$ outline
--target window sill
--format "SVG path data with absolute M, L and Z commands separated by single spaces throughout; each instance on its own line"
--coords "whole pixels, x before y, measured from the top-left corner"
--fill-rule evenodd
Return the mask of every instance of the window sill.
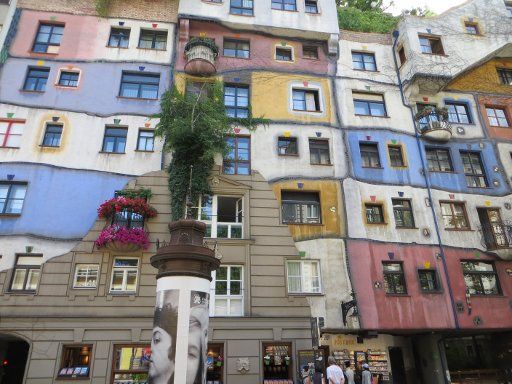
M 138 149 L 134 150 L 136 152 L 149 153 L 153 153 L 156 151 L 152 150 L 141 150 Z
M 360 168 L 367 169 L 378 169 L 382 170 L 385 168 L 383 167 L 371 167 L 363 166 Z
M 443 53 L 444 54 L 433 53 L 421 52 L 423 55 L 434 56 L 448 57 L 448 55 L 447 55 Z
M 385 293 L 386 296 L 391 297 L 410 297 L 412 296 L 407 293 L 402 294 L 396 293 Z
M 0 148 L 9 149 L 18 149 L 21 147 L 16 147 L 4 146 L 0 146 Z
M 420 293 L 425 294 L 443 294 L 444 292 L 443 290 L 427 291 L 420 290 Z
M 274 59 L 277 63 L 281 63 L 294 64 L 295 62 L 295 60 L 284 60 Z
M 502 294 L 470 294 L 470 297 L 473 298 L 506 298 L 506 296 Z
M 501 126 L 494 126 L 490 125 L 490 128 L 495 128 L 500 129 L 498 128 L 505 129 L 509 129 L 512 127 L 508 126 L 505 127 Z
M 394 228 L 398 229 L 413 230 L 417 230 L 420 228 L 416 227 L 401 227 L 397 226 Z
M 475 231 L 470 228 L 465 229 L 451 228 L 443 228 L 447 231 L 460 232 L 473 232 Z
M 235 16 L 250 17 L 254 17 L 254 14 L 250 15 L 238 14 L 230 12 L 229 14 Z
M 360 117 L 364 117 L 381 118 L 390 118 L 390 117 L 386 115 L 382 116 L 369 115 L 359 114 L 354 114 L 355 116 Z
M 282 222 L 282 224 L 291 225 L 300 225 L 317 226 L 322 226 L 325 224 L 319 223 L 306 223 L 288 222 Z
M 387 226 L 389 224 L 385 222 L 379 223 L 370 223 L 366 222 L 365 224 L 375 226 L 379 225 L 383 226 Z
M 300 12 L 297 10 L 290 10 L 275 8 L 270 8 L 274 11 L 290 12 L 296 13 Z
M 135 101 L 158 101 L 158 98 L 145 98 L 131 97 L 121 96 L 117 96 L 118 99 L 121 99 Z
M 313 16 L 318 16 L 322 13 L 318 12 L 311 12 L 305 11 L 306 14 Z
M 153 48 L 145 48 L 137 46 L 136 48 L 140 50 L 147 51 L 156 51 L 163 52 L 167 51 L 167 46 L 165 49 Z
M 43 56 L 51 56 L 55 57 L 59 55 L 59 53 L 40 52 L 31 51 L 30 50 L 30 55 Z
M 6 293 L 10 295 L 20 295 L 20 296 L 35 295 L 36 293 L 36 291 L 21 291 L 23 290 L 17 291 L 10 290 L 6 292 Z
M 321 61 L 319 60 L 321 59 L 317 58 L 302 57 L 300 58 L 304 60 L 317 61 Z
M 62 147 L 60 146 L 54 146 L 42 145 L 43 144 L 39 145 L 40 148 L 53 149 L 58 149 Z
M 231 56 L 225 55 L 221 55 L 221 57 L 229 59 L 237 59 L 250 61 L 251 59 L 249 56 L 248 58 L 244 57 Z
M 458 173 L 454 171 L 432 171 L 428 170 L 429 173 L 437 173 L 452 174 L 456 175 Z
M 494 188 L 489 186 L 483 187 L 477 187 L 467 186 L 468 189 L 486 189 L 491 190 Z
M 297 158 L 300 157 L 299 154 L 279 154 L 278 152 L 278 156 L 285 157 L 293 157 Z
M 21 216 L 21 214 L 14 214 L 4 213 L 0 213 L 0 217 L 9 218 L 16 218 Z
M 323 112 L 324 111 L 314 110 L 305 110 L 291 109 L 295 112 L 309 113 L 316 114 L 322 114 Z
M 471 122 L 471 123 L 454 122 L 448 121 L 450 124 L 457 125 L 472 126 L 476 126 L 476 124 Z
M 381 72 L 378 70 L 373 70 L 359 69 L 353 68 L 354 71 L 363 72 L 379 73 Z
M 108 294 L 115 297 L 128 297 L 132 296 L 134 297 L 136 296 L 136 292 L 130 291 L 131 292 L 123 291 L 109 291 Z
M 291 297 L 295 298 L 299 297 L 316 296 L 316 297 L 321 296 L 325 296 L 325 294 L 323 293 L 310 293 L 304 292 L 306 293 L 288 293 L 288 296 Z
M 405 165 L 403 166 L 390 166 L 390 168 L 398 170 L 405 170 L 409 168 L 409 167 Z
M 79 89 L 78 85 L 76 86 L 67 86 L 56 84 L 54 84 L 55 88 L 65 90 L 77 90 Z
M 98 153 L 102 154 L 106 154 L 111 155 L 109 154 L 118 155 L 122 155 L 127 153 L 125 152 L 113 152 L 99 151 Z
M 128 47 L 119 47 L 106 45 L 106 48 L 120 49 L 124 49 L 128 50 L 130 48 Z
M 46 91 L 29 90 L 21 89 L 18 91 L 25 93 L 42 94 L 46 93 L 44 92 Z
M 310 165 L 321 166 L 333 166 L 333 164 L 329 163 L 330 164 L 315 163 L 310 163 Z

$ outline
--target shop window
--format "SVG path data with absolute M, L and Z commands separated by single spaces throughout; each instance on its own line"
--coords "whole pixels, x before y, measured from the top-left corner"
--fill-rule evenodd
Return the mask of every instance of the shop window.
M 49 53 L 54 54 L 58 53 L 63 33 L 64 27 L 63 25 L 59 25 L 42 23 L 39 26 L 35 41 L 33 47 L 33 52 L 40 53 Z
M 440 202 L 442 216 L 445 229 L 460 230 L 470 230 L 469 222 L 467 216 L 465 204 L 460 202 Z
M 27 73 L 23 88 L 23 90 L 28 91 L 40 92 L 44 92 L 46 87 L 47 81 L 49 76 L 50 70 L 49 68 L 33 67 L 29 67 Z
M 293 110 L 298 111 L 319 112 L 320 110 L 319 90 L 314 90 L 292 89 Z
M 108 43 L 108 47 L 121 48 L 128 48 L 129 45 L 130 29 L 124 28 L 116 28 L 112 27 L 111 30 L 109 39 Z
M 210 316 L 244 316 L 243 299 L 243 294 L 244 290 L 243 283 L 243 266 L 221 265 L 218 270 L 213 272 L 212 276 L 210 304 Z
M 395 219 L 395 223 L 397 228 L 414 228 L 415 226 L 413 211 L 411 201 L 407 199 L 392 199 L 394 217 Z
M 249 87 L 241 85 L 225 85 L 224 90 L 224 102 L 226 109 L 227 116 L 233 118 L 247 118 L 249 114 Z
M 146 49 L 165 50 L 167 41 L 168 33 L 167 31 L 149 30 L 141 29 L 138 48 Z
M 474 35 L 480 35 L 479 28 L 477 23 L 469 22 L 465 22 L 465 30 L 467 34 Z
M 224 39 L 223 48 L 223 55 L 229 57 L 244 58 L 248 59 L 250 56 L 250 45 L 249 41 L 238 40 L 230 39 Z
M 252 0 L 231 0 L 230 5 L 230 13 L 235 15 L 252 16 L 253 16 L 254 10 L 254 1 Z
M 321 287 L 320 266 L 318 261 L 306 260 L 288 260 L 286 263 L 287 271 L 288 293 L 293 294 L 314 294 L 321 293 Z
M 239 239 L 243 238 L 243 220 L 244 216 L 243 207 L 243 197 L 234 197 L 213 195 L 215 196 L 202 196 L 199 200 L 199 206 L 195 209 L 197 220 L 207 223 L 207 231 L 206 236 L 213 238 L 226 238 Z
M 0 181 L 0 215 L 17 215 L 21 214 L 26 194 L 27 188 L 27 183 L 22 182 L 18 182 Z
M 390 165 L 393 167 L 406 167 L 403 152 L 403 147 L 400 145 L 388 145 L 388 154 L 389 152 Z
M 384 96 L 381 94 L 377 94 L 363 93 L 353 92 L 353 99 L 355 111 L 355 114 L 361 116 L 386 117 L 387 115 L 384 99 Z
M 498 75 L 500 80 L 501 84 L 508 85 L 512 85 L 512 69 L 497 68 Z
M 285 224 L 321 224 L 320 203 L 319 192 L 281 191 L 282 209 L 282 222 Z
M 428 35 L 419 35 L 419 40 L 422 53 L 428 54 L 439 55 L 444 55 L 444 51 L 442 43 L 440 37 Z
M 440 148 L 425 148 L 427 160 L 428 168 L 430 172 L 453 172 L 453 168 L 450 153 L 448 149 Z
M 137 287 L 139 259 L 137 258 L 129 258 L 115 257 L 113 263 L 111 283 L 110 288 L 110 292 L 115 293 L 135 293 Z
M 154 150 L 154 131 L 152 130 L 146 130 L 140 129 L 138 134 L 137 145 L 137 149 L 138 151 L 149 152 L 153 152 Z
M 470 114 L 468 105 L 465 103 L 461 103 L 445 101 L 445 105 L 448 110 L 448 121 L 452 123 L 461 124 L 472 124 L 472 119 Z
M 276 60 L 279 61 L 293 61 L 293 53 L 292 48 L 288 47 L 276 47 L 275 54 Z
M 23 255 L 16 255 L 16 263 L 13 269 L 10 287 L 10 292 L 31 293 L 35 293 L 39 282 L 41 270 L 41 265 L 43 261 L 42 255 L 23 254 Z
M 366 220 L 367 224 L 385 224 L 383 209 L 383 206 L 380 204 L 373 204 L 365 203 L 365 210 Z
M 111 153 L 125 153 L 125 149 L 127 137 L 127 128 L 113 127 L 108 127 L 108 125 L 105 129 L 104 139 L 103 141 L 102 152 Z
M 159 88 L 160 74 L 154 74 L 123 71 L 121 81 L 120 92 L 119 96 L 129 98 L 154 99 L 158 99 Z
M 461 261 L 461 264 L 467 293 L 473 295 L 501 295 L 501 290 L 498 277 L 494 263 L 490 262 L 476 261 Z
M 278 154 L 282 156 L 293 156 L 298 155 L 298 147 L 297 138 L 295 137 L 279 137 L 278 140 Z
M 80 73 L 75 71 L 61 71 L 60 74 L 59 78 L 58 85 L 64 87 L 76 88 L 78 86 L 79 78 Z
M 296 5 L 296 0 L 272 0 L 271 5 L 272 9 L 281 10 L 291 11 L 295 11 L 297 10 Z
M 208 343 L 207 361 L 206 384 L 224 384 L 224 374 L 223 376 L 224 368 L 223 368 L 225 361 L 224 348 L 223 344 L 215 343 Z
M 23 132 L 25 124 L 25 120 L 4 119 L 0 118 L 0 148 L 19 148 L 21 143 L 21 139 Z
M 403 266 L 401 262 L 383 262 L 384 284 L 385 292 L 388 294 L 407 294 L 404 271 L 403 270 Z
M 302 57 L 306 59 L 309 59 L 316 60 L 319 58 L 318 51 L 318 46 L 310 45 L 303 45 L 302 48 Z
M 405 49 L 402 45 L 398 50 L 398 53 L 400 64 L 401 67 L 407 60 L 407 58 L 405 53 Z
M 428 269 L 418 269 L 418 274 L 420 286 L 421 291 L 425 293 L 434 292 L 440 292 L 440 284 L 436 270 Z
M 60 147 L 63 126 L 59 124 L 47 124 L 46 126 L 42 144 L 43 147 Z
M 376 71 L 377 69 L 376 64 L 375 57 L 374 53 L 352 52 L 352 57 L 353 69 L 365 71 Z
M 272 384 L 276 383 L 285 384 L 293 384 L 294 362 L 292 358 L 292 347 L 291 343 L 262 343 L 263 351 L 263 384 Z
M 306 13 L 311 13 L 315 14 L 319 13 L 318 8 L 318 1 L 316 0 L 305 0 L 305 9 Z
M 151 357 L 151 349 L 150 345 L 114 345 L 112 376 L 113 376 L 111 384 L 146 383 L 149 379 L 148 374 Z
M 492 107 L 490 107 L 486 106 L 486 114 L 489 121 L 489 124 L 494 127 L 509 127 L 509 122 L 507 114 L 504 108 Z
M 246 136 L 234 136 L 226 138 L 228 151 L 226 156 L 223 161 L 223 173 L 231 175 L 250 175 L 251 171 L 250 156 L 250 137 Z
M 374 143 L 360 142 L 359 147 L 362 163 L 362 168 L 381 168 L 380 158 L 379 155 L 378 144 Z
M 477 188 L 483 188 L 488 187 L 485 173 L 482 162 L 480 153 L 478 152 L 460 151 L 460 155 L 463 163 L 464 172 L 466 181 L 468 187 Z
M 330 165 L 331 163 L 330 161 L 329 144 L 328 140 L 309 139 L 310 160 L 310 164 L 315 165 Z
M 84 378 L 88 378 L 90 373 L 90 368 L 92 356 L 92 345 L 64 345 L 62 351 L 62 355 L 58 378 L 70 378 L 75 379 Z
M 96 288 L 98 284 L 99 270 L 99 264 L 77 264 L 75 268 L 75 272 L 74 279 L 73 288 L 78 289 L 91 289 Z

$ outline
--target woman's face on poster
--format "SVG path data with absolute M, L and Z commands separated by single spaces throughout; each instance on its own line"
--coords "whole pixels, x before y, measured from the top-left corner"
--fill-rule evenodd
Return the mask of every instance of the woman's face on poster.
M 208 315 L 207 308 L 203 307 L 196 307 L 191 309 L 191 312 L 189 326 L 188 360 L 187 369 L 187 384 L 195 384 L 194 382 L 197 376 L 205 368 L 199 366 L 203 361 L 203 354 L 206 350 L 204 345 L 207 339 L 207 328 L 203 325 L 207 325 Z
M 151 361 L 149 370 L 149 374 L 152 379 L 151 383 L 158 384 L 168 384 L 169 378 L 174 374 L 174 362 L 170 361 L 169 355 L 173 340 L 167 331 L 159 327 L 154 327 L 151 345 L 152 356 L 151 354 Z

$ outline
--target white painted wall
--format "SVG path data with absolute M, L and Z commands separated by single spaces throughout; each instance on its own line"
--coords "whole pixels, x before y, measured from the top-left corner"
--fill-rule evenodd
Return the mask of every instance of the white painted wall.
M 504 168 L 500 171 L 506 175 L 509 182 L 510 183 L 512 179 L 512 143 L 498 143 L 497 146 L 499 158 Z
M 11 0 L 9 5 L 0 5 L 0 47 L 3 47 L 4 42 L 11 23 L 12 17 L 16 8 L 17 0 Z

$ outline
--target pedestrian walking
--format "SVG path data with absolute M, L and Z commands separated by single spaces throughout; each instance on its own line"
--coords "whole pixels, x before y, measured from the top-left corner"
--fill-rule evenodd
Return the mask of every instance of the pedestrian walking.
M 336 361 L 333 356 L 329 356 L 328 361 L 327 376 L 328 384 L 345 384 L 345 380 L 344 378 L 343 371 L 336 363 Z
M 371 373 L 369 369 L 369 365 L 365 363 L 362 367 L 363 368 L 362 377 L 362 384 L 372 384 L 372 377 Z
M 346 383 L 344 384 L 355 384 L 355 375 L 354 371 L 351 366 L 351 362 L 350 361 L 346 361 L 345 364 L 345 371 L 344 371 L 346 378 Z

